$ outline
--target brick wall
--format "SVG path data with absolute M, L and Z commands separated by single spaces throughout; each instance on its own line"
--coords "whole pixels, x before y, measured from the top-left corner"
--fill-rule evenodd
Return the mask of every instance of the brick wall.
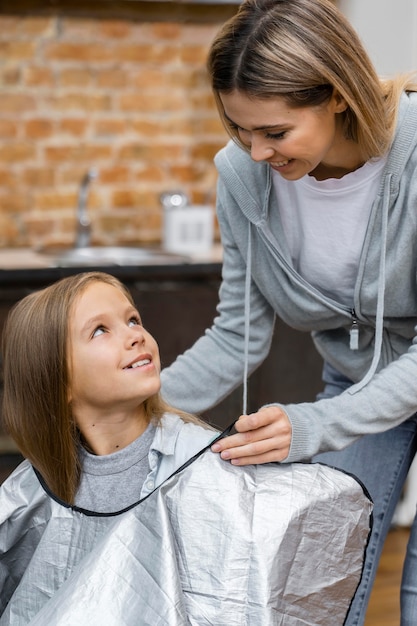
M 219 121 L 205 72 L 205 60 L 209 44 L 219 27 L 237 8 L 230 6 L 226 15 L 225 7 L 189 5 L 181 12 L 178 5 L 130 2 L 128 13 L 112 9 L 110 14 L 103 12 L 104 2 L 97 3 L 88 11 L 76 14 L 62 8 L 29 11 L 26 3 L 19 12 L 19 0 L 15 0 L 12 10 L 0 12 L 0 246 L 37 247 L 58 244 L 72 245 L 75 231 L 75 213 L 80 179 L 92 165 L 99 170 L 99 179 L 92 184 L 88 204 L 93 224 L 93 241 L 100 244 L 119 243 L 159 243 L 162 213 L 158 196 L 163 190 L 182 189 L 195 202 L 214 202 L 216 174 L 212 162 L 213 155 L 226 142 L 226 135 Z

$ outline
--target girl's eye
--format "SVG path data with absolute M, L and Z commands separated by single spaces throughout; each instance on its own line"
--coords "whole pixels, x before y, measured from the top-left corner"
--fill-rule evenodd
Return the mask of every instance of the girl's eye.
M 95 330 L 92 335 L 93 338 L 101 335 L 105 333 L 106 331 L 104 327 L 102 326 L 98 326 Z
M 131 326 L 141 325 L 141 321 L 139 318 L 139 317 L 134 316 L 129 319 L 128 325 Z

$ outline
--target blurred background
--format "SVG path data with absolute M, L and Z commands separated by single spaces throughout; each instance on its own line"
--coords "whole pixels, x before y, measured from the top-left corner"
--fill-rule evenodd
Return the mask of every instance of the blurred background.
M 215 154 L 228 140 L 219 120 L 204 67 L 208 48 L 220 25 L 238 9 L 239 3 L 219 0 L 171 2 L 132 0 L 0 0 L 0 331 L 10 306 L 27 293 L 81 268 L 54 269 L 42 258 L 27 254 L 56 247 L 74 247 L 81 182 L 92 168 L 99 174 L 91 179 L 84 200 L 89 215 L 91 244 L 102 246 L 160 246 L 163 239 L 164 213 L 160 194 L 177 189 L 186 195 L 191 205 L 215 206 L 216 173 L 212 162 Z M 192 265 L 160 265 L 158 269 L 135 267 L 110 269 L 133 289 L 147 325 L 161 344 L 164 366 L 168 364 L 203 332 L 214 316 L 221 270 L 221 249 Z M 417 69 L 417 3 L 413 0 L 339 0 L 338 4 L 360 34 L 380 74 L 388 75 Z M 321 361 L 312 348 L 309 335 L 296 332 L 278 323 L 270 356 L 250 381 L 250 409 L 275 399 L 284 402 L 313 399 L 320 386 Z M 398 580 L 408 530 L 390 540 L 382 565 L 383 587 L 367 626 L 393 626 L 398 624 Z M 207 417 L 224 427 L 241 412 L 241 390 Z M 0 430 L 0 481 L 19 460 L 15 448 Z M 415 509 L 417 488 L 406 490 L 396 517 L 396 525 L 407 529 Z M 214 249 L 218 242 L 218 232 L 214 218 Z

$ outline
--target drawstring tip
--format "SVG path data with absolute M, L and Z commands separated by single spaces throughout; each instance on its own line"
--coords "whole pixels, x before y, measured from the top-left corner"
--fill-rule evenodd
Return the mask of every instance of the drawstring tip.
M 356 325 L 356 327 L 352 327 L 350 331 L 350 349 L 353 350 L 358 350 L 359 348 L 359 330 Z

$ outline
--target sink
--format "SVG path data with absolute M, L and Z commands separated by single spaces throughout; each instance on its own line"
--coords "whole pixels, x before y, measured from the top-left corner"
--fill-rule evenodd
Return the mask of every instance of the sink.
M 74 248 L 60 251 L 51 251 L 47 254 L 52 257 L 52 265 L 56 267 L 81 267 L 86 266 L 91 267 L 128 266 L 159 265 L 163 265 L 182 264 L 190 262 L 190 258 L 184 255 L 177 254 L 158 249 L 121 246 L 93 246 L 89 247 Z

